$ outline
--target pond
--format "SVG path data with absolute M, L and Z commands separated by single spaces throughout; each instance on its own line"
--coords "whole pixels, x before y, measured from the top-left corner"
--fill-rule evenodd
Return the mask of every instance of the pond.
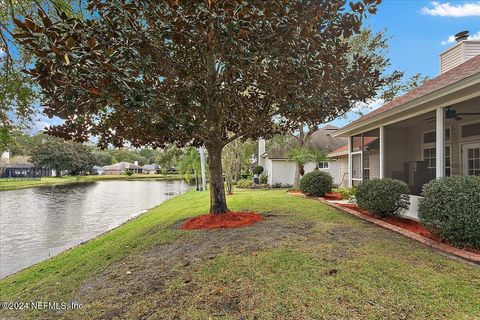
M 0 279 L 10 274 L 55 255 L 71 247 L 81 243 L 113 228 L 174 196 L 189 190 L 189 185 L 181 180 L 167 181 L 154 180 L 142 181 L 120 181 L 116 180 L 48 187 L 33 188 L 0 192 Z

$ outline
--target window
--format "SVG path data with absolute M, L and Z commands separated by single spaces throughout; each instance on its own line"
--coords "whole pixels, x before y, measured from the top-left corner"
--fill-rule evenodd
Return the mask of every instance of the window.
M 327 161 L 323 162 L 319 162 L 318 164 L 318 168 L 321 169 L 329 169 L 329 162 L 325 162 Z
M 426 147 L 423 151 L 423 159 L 427 164 L 427 169 L 434 172 L 431 173 L 433 174 L 437 174 L 435 173 L 436 167 L 436 148 L 432 147 Z M 450 176 L 451 174 L 451 150 L 450 146 L 446 146 L 445 149 L 445 176 Z
M 473 124 L 465 125 L 461 127 L 461 137 L 464 138 L 472 137 L 476 136 L 480 136 L 480 123 L 475 123 Z
M 436 167 L 436 148 L 424 148 L 423 153 L 423 159 L 427 164 L 427 168 L 430 169 L 435 169 Z
M 450 146 L 446 146 L 445 149 L 445 176 L 451 176 L 451 150 Z

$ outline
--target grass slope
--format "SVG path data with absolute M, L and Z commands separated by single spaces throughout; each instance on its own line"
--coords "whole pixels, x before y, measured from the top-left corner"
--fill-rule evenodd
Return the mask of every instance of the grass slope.
M 179 220 L 206 212 L 208 208 L 208 193 L 190 192 L 172 199 L 112 231 L 82 245 L 0 281 L 0 301 L 78 301 L 84 304 L 83 309 L 69 312 L 39 311 L 0 311 L 0 317 L 60 319 L 114 319 L 118 318 L 205 319 L 212 317 L 227 319 L 342 319 L 346 318 L 379 319 L 477 319 L 480 315 L 480 268 L 445 257 L 417 243 L 354 218 L 313 200 L 289 196 L 284 191 L 242 190 L 229 197 L 229 207 L 234 210 L 251 210 L 266 214 L 266 221 L 249 228 L 215 231 L 181 231 L 177 228 Z M 133 270 L 132 274 L 126 276 L 126 270 Z M 190 246 L 192 251 L 181 251 Z M 193 258 L 184 263 L 190 254 Z
M 108 175 L 86 176 L 82 176 L 74 177 L 76 176 L 53 177 L 42 177 L 41 180 L 20 180 L 0 179 L 0 191 L 12 190 L 25 188 L 47 186 L 59 185 L 77 183 L 81 183 L 104 180 L 141 180 L 145 179 L 166 180 L 170 180 L 183 179 L 180 175 L 173 174 L 171 175 L 153 174 L 155 175 L 134 175 L 130 176 L 124 175 Z

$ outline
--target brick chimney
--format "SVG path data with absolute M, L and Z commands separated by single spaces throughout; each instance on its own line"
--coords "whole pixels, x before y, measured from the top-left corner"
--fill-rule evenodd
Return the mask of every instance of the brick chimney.
M 473 40 L 469 39 L 469 31 L 462 31 L 455 35 L 456 44 L 450 48 L 440 54 L 440 70 L 441 74 L 442 74 L 470 59 L 480 54 L 480 40 Z

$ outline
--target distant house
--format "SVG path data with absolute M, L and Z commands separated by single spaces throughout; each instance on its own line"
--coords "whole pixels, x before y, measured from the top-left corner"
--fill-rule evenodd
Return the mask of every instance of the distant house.
M 50 176 L 54 175 L 54 171 L 48 167 L 44 167 L 38 168 L 33 164 L 27 161 L 29 157 L 23 156 L 19 156 L 10 158 L 10 152 L 4 152 L 2 155 L 0 165 L 0 178 L 36 178 L 46 176 Z
M 143 175 L 144 174 L 156 174 L 160 173 L 160 166 L 156 164 L 150 164 L 148 165 L 144 165 L 142 168 Z
M 139 174 L 143 172 L 143 168 L 142 167 L 132 163 L 126 162 L 120 162 L 118 163 L 106 166 L 103 167 L 103 175 L 113 175 L 124 174 L 128 171 L 132 171 L 135 174 Z
M 328 125 L 313 133 L 309 141 L 306 146 L 326 153 L 330 157 L 329 161 L 325 161 L 317 164 L 312 162 L 307 163 L 304 167 L 306 173 L 312 171 L 318 166 L 319 170 L 327 172 L 332 175 L 335 184 L 340 185 L 345 185 L 349 182 L 346 176 L 348 167 L 348 153 L 341 153 L 338 155 L 332 152 L 341 148 L 347 149 L 348 138 L 333 138 L 332 135 L 338 128 L 334 126 Z M 294 161 L 288 159 L 288 155 L 291 150 L 299 145 L 297 140 L 293 138 L 284 144 L 265 151 L 265 140 L 259 141 L 259 165 L 264 166 L 264 172 L 268 177 L 268 185 L 280 183 L 283 185 L 293 185 L 295 179 L 296 165 Z
M 94 166 L 92 169 L 92 173 L 98 175 L 102 175 L 104 170 L 103 167 L 99 166 Z

